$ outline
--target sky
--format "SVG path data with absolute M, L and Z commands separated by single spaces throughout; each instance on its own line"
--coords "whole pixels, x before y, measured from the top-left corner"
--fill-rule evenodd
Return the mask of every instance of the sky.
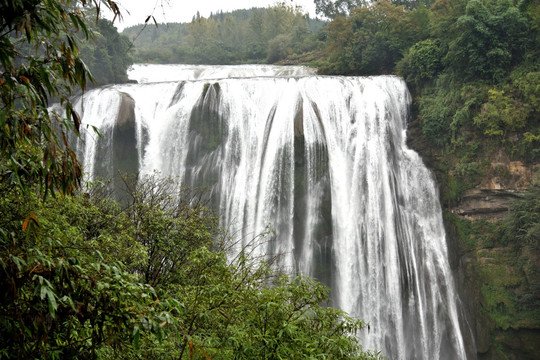
M 117 0 L 124 18 L 121 21 L 115 20 L 115 25 L 120 31 L 127 27 L 134 25 L 143 23 L 149 15 L 153 15 L 159 23 L 164 22 L 189 22 L 198 11 L 201 16 L 208 17 L 211 12 L 215 13 L 223 10 L 224 12 L 236 9 L 245 9 L 255 7 L 267 7 L 276 3 L 276 0 Z M 315 6 L 313 0 L 285 0 L 288 4 L 301 6 L 311 17 L 315 17 Z

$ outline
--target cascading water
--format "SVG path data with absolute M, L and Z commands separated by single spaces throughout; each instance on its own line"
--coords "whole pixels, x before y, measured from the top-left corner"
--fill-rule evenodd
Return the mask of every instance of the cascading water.
M 286 68 L 262 66 L 232 67 L 201 67 L 175 66 L 154 71 L 146 65 L 133 68 L 131 76 L 146 84 L 118 85 L 91 91 L 78 103 L 83 122 L 98 127 L 103 135 L 100 143 L 88 138 L 79 152 L 89 179 L 97 174 L 110 175 L 115 171 L 100 153 L 113 157 L 111 140 L 127 98 L 133 107 L 132 160 L 120 159 L 115 163 L 136 163 L 139 174 L 147 174 L 157 170 L 164 176 L 178 177 L 186 185 L 209 186 L 223 226 L 247 242 L 269 226 L 275 230 L 275 236 L 257 247 L 255 255 L 277 256 L 281 268 L 314 276 L 332 287 L 333 304 L 370 323 L 370 331 L 359 335 L 365 348 L 381 350 L 389 359 L 463 359 L 467 357 L 461 332 L 457 299 L 449 266 L 445 234 L 435 183 L 419 157 L 405 145 L 406 120 L 410 97 L 403 81 L 395 77 L 318 77 L 306 68 Z M 163 83 L 163 69 L 168 69 L 168 77 L 179 81 Z

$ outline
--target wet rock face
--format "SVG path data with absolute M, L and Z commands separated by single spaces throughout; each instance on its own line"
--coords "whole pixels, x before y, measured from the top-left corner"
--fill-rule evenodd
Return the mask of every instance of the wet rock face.
M 135 113 L 134 111 L 135 103 L 132 97 L 125 93 L 121 93 L 121 101 L 114 131 L 113 149 L 114 155 L 114 163 L 113 167 L 117 173 L 118 172 L 137 174 L 138 172 L 138 163 L 136 143 L 136 134 Z
M 134 109 L 135 103 L 132 97 L 125 93 L 121 93 L 121 101 L 117 119 L 116 122 L 116 129 L 129 128 L 135 128 L 135 118 Z

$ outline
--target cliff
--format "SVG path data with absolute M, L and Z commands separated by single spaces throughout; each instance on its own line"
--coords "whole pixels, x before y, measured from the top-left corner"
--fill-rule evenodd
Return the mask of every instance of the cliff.
M 409 125 L 408 138 L 409 146 L 418 151 L 436 176 L 439 184 L 441 201 L 444 209 L 449 245 L 452 256 L 451 261 L 464 306 L 463 311 L 469 316 L 472 333 L 468 344 L 476 349 L 477 358 L 485 360 L 512 359 L 536 359 L 540 351 L 540 253 L 537 240 L 524 241 L 514 233 L 516 228 L 510 226 L 517 216 L 512 210 L 518 201 L 530 195 L 533 186 L 540 184 L 539 165 L 535 163 L 526 164 L 505 154 L 503 150 L 480 153 L 469 161 L 485 164 L 481 172 L 472 179 L 457 173 L 457 161 L 447 150 L 435 148 L 423 135 L 417 119 Z M 459 184 L 469 184 L 461 187 L 451 184 L 457 178 Z M 461 190 L 453 193 L 454 188 Z

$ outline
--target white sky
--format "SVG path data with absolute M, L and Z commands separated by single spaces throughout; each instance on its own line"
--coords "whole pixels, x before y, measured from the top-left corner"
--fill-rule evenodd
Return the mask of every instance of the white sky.
M 279 1 L 273 0 L 117 0 L 123 15 L 123 21 L 116 20 L 115 25 L 120 31 L 127 27 L 134 25 L 143 23 L 149 15 L 153 15 L 159 23 L 166 22 L 189 22 L 198 10 L 201 16 L 208 17 L 211 12 L 215 13 L 222 9 L 224 12 L 236 9 L 245 9 L 255 7 L 267 7 L 274 4 Z M 313 0 L 283 0 L 288 4 L 302 6 L 304 12 L 308 12 L 311 17 L 315 17 L 315 6 Z

